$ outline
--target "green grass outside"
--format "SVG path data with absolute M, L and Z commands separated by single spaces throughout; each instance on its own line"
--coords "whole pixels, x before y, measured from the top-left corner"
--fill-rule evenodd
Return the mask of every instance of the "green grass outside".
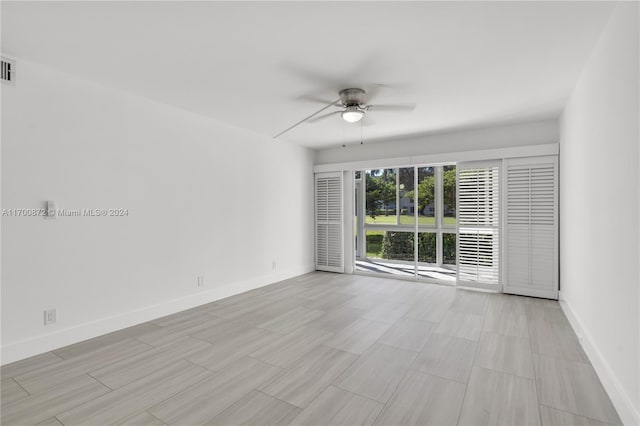
M 381 258 L 382 252 L 382 244 L 385 232 L 386 231 L 368 229 L 366 232 L 366 245 L 367 257 L 372 258 Z M 395 224 L 395 216 L 377 216 L 375 223 L 370 216 L 367 216 L 367 223 L 374 224 Z M 435 225 L 435 219 L 427 217 L 419 217 L 419 225 Z M 456 218 L 444 218 L 444 224 L 456 225 Z M 413 224 L 413 217 L 407 217 L 412 220 L 406 223 L 401 221 L 404 224 Z
M 382 250 L 382 243 L 385 231 L 381 230 L 375 230 L 367 229 L 366 245 L 367 257 L 374 258 L 380 258 Z M 375 217 L 375 219 L 370 216 L 366 216 L 366 223 L 369 224 L 392 225 L 396 225 L 396 215 L 391 215 L 387 216 L 381 215 Z M 419 225 L 435 225 L 435 218 L 429 217 L 419 216 L 418 221 Z M 414 224 L 414 217 L 412 216 L 400 215 L 400 224 L 405 225 L 410 225 Z M 456 218 L 446 217 L 443 220 L 445 225 L 456 225 Z

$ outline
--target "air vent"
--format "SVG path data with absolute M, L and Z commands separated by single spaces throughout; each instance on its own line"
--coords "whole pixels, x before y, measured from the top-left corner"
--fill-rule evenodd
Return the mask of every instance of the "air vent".
M 0 80 L 4 83 L 11 85 L 15 85 L 16 74 L 15 65 L 15 61 L 3 57 L 1 58 L 0 75 Z

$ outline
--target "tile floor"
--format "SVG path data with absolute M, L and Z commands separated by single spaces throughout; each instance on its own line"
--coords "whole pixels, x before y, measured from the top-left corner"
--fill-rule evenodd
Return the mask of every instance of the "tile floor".
M 473 292 L 442 286 L 380 278 L 314 272 L 1 367 L 2 425 L 238 425 L 242 424 L 263 425 L 609 425 L 620 424 L 618 416 L 557 302 L 531 298 Z

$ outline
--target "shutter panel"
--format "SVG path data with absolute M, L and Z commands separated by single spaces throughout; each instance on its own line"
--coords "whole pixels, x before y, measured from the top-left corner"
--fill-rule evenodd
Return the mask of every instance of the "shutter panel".
M 500 285 L 500 193 L 499 162 L 475 162 L 458 164 L 457 168 L 458 202 L 458 285 L 494 289 Z
M 505 292 L 516 294 L 557 299 L 558 295 L 557 232 L 557 156 L 506 160 L 506 208 L 507 214 L 506 235 L 506 269 Z
M 344 272 L 343 253 L 343 248 L 342 189 L 342 173 L 323 173 L 315 175 L 315 213 L 316 235 L 316 269 L 334 272 Z

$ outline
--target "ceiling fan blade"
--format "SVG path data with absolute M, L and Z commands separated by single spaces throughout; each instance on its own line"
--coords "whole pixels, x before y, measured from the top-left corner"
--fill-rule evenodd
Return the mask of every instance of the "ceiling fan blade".
M 372 101 L 377 95 L 380 91 L 382 89 L 391 89 L 394 87 L 389 85 L 376 83 L 372 83 L 364 86 L 364 90 L 366 91 L 366 98 L 368 101 Z
M 379 70 L 384 64 L 381 59 L 382 55 L 380 49 L 376 49 L 365 53 L 361 56 L 356 55 L 349 61 L 343 64 L 346 67 L 350 65 L 349 69 L 344 69 L 342 75 L 343 82 L 358 82 L 362 83 L 362 75 L 373 70 Z
M 340 79 L 336 77 L 327 75 L 326 73 L 320 72 L 313 69 L 307 68 L 291 62 L 281 63 L 279 67 L 287 72 L 303 80 L 310 82 L 316 86 L 333 87 L 340 84 Z
M 325 114 L 317 116 L 314 117 L 308 120 L 306 120 L 310 123 L 320 121 L 327 118 L 343 112 L 342 110 L 338 110 L 340 111 L 335 111 Z
M 299 100 L 303 100 L 307 101 L 324 105 L 331 103 L 331 101 L 329 100 L 324 99 L 314 95 L 303 95 L 296 98 Z
M 327 109 L 335 105 L 340 102 L 340 99 L 335 100 L 335 101 L 330 103 L 319 110 L 297 122 L 291 126 L 275 135 L 272 137 L 275 139 L 286 133 L 301 124 L 307 121 L 321 113 Z
M 415 109 L 416 105 L 413 103 L 408 103 L 406 104 L 384 105 L 366 105 L 366 109 L 370 111 L 411 111 Z

